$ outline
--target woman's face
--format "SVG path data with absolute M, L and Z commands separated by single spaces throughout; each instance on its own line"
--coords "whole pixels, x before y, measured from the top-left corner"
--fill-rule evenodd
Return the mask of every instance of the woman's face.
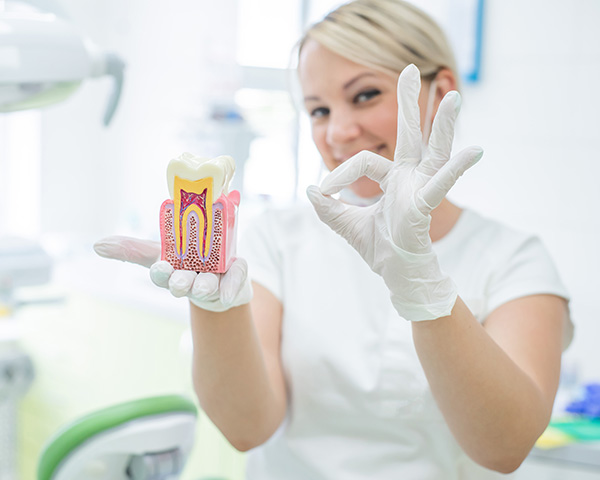
M 313 40 L 308 40 L 303 46 L 299 60 L 299 77 L 304 99 L 304 103 L 311 121 L 313 139 L 328 169 L 332 170 L 357 153 L 363 150 L 368 150 L 392 160 L 396 144 L 398 107 L 396 90 L 397 78 L 353 62 L 334 53 Z M 381 190 L 376 182 L 364 177 L 355 182 L 350 188 L 360 197 L 367 198 L 380 194 Z M 422 90 L 419 103 L 425 105 L 426 96 Z M 421 109 L 422 117 L 425 110 L 423 105 Z

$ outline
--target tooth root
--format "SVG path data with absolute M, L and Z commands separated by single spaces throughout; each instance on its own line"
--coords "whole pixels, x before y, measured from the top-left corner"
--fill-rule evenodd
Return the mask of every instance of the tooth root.
M 201 257 L 207 258 L 210 252 L 210 244 L 212 236 L 213 212 L 213 177 L 202 178 L 198 180 L 188 180 L 175 176 L 173 185 L 174 187 L 174 210 L 175 248 L 177 255 L 181 258 L 184 256 L 188 248 L 188 216 L 195 211 L 199 219 L 198 232 L 202 237 L 197 240 L 202 244 L 197 246 Z

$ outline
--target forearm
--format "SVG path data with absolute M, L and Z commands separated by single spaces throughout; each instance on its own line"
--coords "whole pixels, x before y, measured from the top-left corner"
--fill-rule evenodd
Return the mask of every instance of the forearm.
M 277 392 L 270 377 L 274 372 L 269 372 L 251 315 L 248 303 L 221 313 L 216 313 L 203 310 L 191 304 L 191 322 L 194 347 L 193 364 L 193 377 L 196 394 L 203 409 L 234 447 L 240 450 L 246 450 L 262 443 L 269 438 L 281 422 L 285 412 L 285 399 L 282 392 Z
M 420 360 L 437 403 L 457 441 L 473 460 L 491 469 L 506 472 L 511 471 L 518 467 L 548 423 L 552 406 L 536 383 L 495 343 L 459 298 L 450 316 L 432 321 L 413 323 L 413 337 Z

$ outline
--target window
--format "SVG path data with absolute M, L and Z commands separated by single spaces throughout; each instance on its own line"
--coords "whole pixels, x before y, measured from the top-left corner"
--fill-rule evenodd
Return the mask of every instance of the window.
M 240 0 L 238 16 L 239 33 L 236 59 L 242 70 L 242 88 L 236 93 L 236 101 L 243 116 L 256 136 L 251 144 L 249 156 L 244 165 L 244 194 L 279 202 L 292 202 L 305 199 L 305 190 L 307 186 L 318 182 L 323 171 L 320 157 L 310 138 L 310 126 L 294 93 L 297 89 L 294 72 L 290 70 L 294 62 L 294 47 L 306 25 L 317 20 L 341 2 L 337 0 L 293 0 L 282 2 L 275 0 Z
M 30 238 L 34 238 L 39 235 L 41 228 L 41 164 L 40 160 L 41 146 L 40 113 L 35 111 L 26 111 L 0 115 L 0 237 L 6 235 Z

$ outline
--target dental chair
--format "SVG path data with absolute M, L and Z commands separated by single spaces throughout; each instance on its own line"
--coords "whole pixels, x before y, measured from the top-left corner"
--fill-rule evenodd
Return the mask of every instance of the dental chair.
M 193 445 L 196 427 L 197 409 L 189 399 L 175 395 L 136 400 L 109 407 L 83 417 L 66 426 L 50 439 L 40 457 L 37 480 L 173 480 L 179 478 Z

